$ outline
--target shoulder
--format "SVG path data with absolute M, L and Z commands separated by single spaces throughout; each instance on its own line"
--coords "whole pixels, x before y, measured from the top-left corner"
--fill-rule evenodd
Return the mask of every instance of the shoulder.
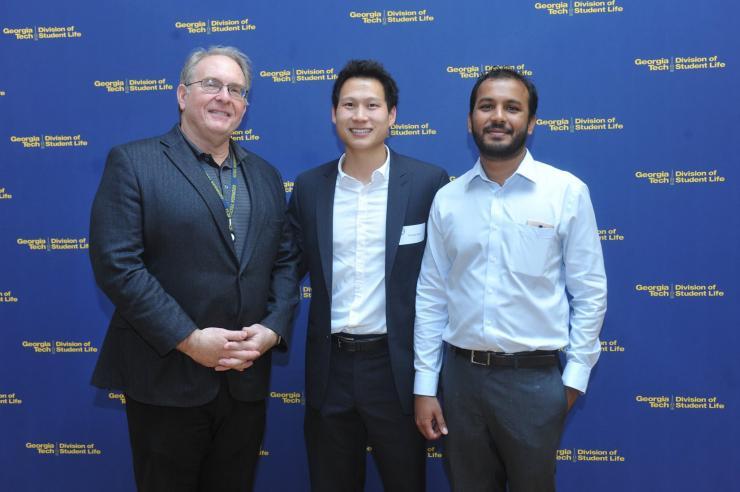
M 162 135 L 139 139 L 114 146 L 110 150 L 108 157 L 109 162 L 124 161 L 129 161 L 133 164 L 152 161 L 164 157 L 163 151 L 175 145 L 178 137 L 176 126 L 173 129 Z
M 439 177 L 448 173 L 441 167 L 437 165 L 408 156 L 391 151 L 391 167 L 395 164 L 403 166 L 407 171 L 424 176 L 425 175 L 432 177 Z
M 440 189 L 435 200 L 456 200 L 466 193 L 467 188 L 467 184 L 472 178 L 475 173 L 475 169 L 471 168 L 463 174 L 453 179 L 446 185 Z
M 271 163 L 261 156 L 238 145 L 237 146 L 237 153 L 244 166 L 248 166 L 259 175 L 265 176 L 269 179 L 273 179 L 282 183 L 282 177 L 280 171 Z
M 114 146 L 111 150 L 111 153 L 118 152 L 122 152 L 131 155 L 138 154 L 159 152 L 166 143 L 168 134 L 157 136 L 135 140 Z
M 565 190 L 584 190 L 588 188 L 583 181 L 573 174 L 569 172 L 546 163 L 534 160 L 533 163 L 533 168 L 538 178 L 538 183 L 544 183 L 547 187 Z
M 296 177 L 296 186 L 309 186 L 317 180 L 327 176 L 337 175 L 338 158 L 325 163 L 302 172 Z

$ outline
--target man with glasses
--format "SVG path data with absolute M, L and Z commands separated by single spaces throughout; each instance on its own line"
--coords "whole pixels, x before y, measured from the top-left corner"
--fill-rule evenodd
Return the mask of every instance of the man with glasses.
M 293 310 L 298 300 L 296 267 L 284 218 L 285 200 L 283 182 L 277 170 L 262 159 L 235 144 L 230 138 L 245 114 L 251 78 L 249 58 L 232 46 L 195 50 L 185 62 L 177 92 L 181 122 L 164 135 L 112 148 L 92 207 L 90 255 L 97 283 L 116 306 L 93 377 L 94 386 L 122 389 L 128 401 L 126 407 L 136 483 L 139 491 L 190 490 L 251 490 L 265 422 L 265 405 L 270 367 L 270 349 L 285 345 L 290 333 Z

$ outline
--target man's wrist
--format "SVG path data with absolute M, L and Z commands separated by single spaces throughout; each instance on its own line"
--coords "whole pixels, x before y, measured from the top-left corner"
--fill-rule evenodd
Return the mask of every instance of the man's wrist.
M 196 338 L 198 335 L 199 330 L 196 329 L 190 333 L 190 334 L 177 344 L 176 349 L 184 354 L 189 355 Z

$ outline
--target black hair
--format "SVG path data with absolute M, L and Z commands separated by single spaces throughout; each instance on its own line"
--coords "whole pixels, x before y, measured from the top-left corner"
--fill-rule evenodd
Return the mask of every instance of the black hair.
M 520 81 L 527 89 L 529 98 L 528 102 L 529 114 L 530 119 L 536 115 L 538 104 L 538 96 L 536 88 L 532 81 L 517 71 L 510 68 L 500 67 L 496 67 L 483 74 L 477 79 L 475 84 L 472 89 L 470 97 L 470 114 L 472 114 L 474 109 L 477 98 L 477 94 L 480 86 L 484 81 L 491 79 L 512 79 Z
M 339 73 L 337 78 L 334 83 L 332 93 L 332 103 L 334 108 L 338 107 L 339 95 L 342 87 L 347 80 L 351 78 L 365 78 L 374 79 L 381 83 L 384 89 L 385 99 L 389 111 L 398 105 L 398 88 L 396 82 L 392 77 L 385 69 L 382 64 L 374 60 L 350 60 Z

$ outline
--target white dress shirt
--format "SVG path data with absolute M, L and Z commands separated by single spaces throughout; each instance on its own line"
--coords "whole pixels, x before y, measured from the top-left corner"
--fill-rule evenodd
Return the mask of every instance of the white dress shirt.
M 343 172 L 344 155 L 339 159 L 333 211 L 333 242 L 331 328 L 332 333 L 343 332 L 353 334 L 383 334 L 387 333 L 386 322 L 385 262 L 386 222 L 390 152 L 386 146 L 386 159 L 383 165 L 372 173 L 370 184 L 365 184 Z
M 537 161 L 528 152 L 516 172 L 501 186 L 487 178 L 479 160 L 473 168 L 438 192 L 433 202 L 428 225 L 428 239 L 418 282 L 414 344 L 415 350 L 415 394 L 433 396 L 437 393 L 438 376 L 442 363 L 443 341 L 465 349 L 511 353 L 528 351 L 565 349 L 567 362 L 562 377 L 565 385 L 585 393 L 591 370 L 600 355 L 599 335 L 606 309 L 606 279 L 595 217 L 586 185 L 573 175 Z

